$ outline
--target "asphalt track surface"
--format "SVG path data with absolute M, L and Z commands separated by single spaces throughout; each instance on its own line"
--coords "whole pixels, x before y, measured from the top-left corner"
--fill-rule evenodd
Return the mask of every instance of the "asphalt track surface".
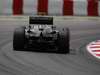
M 64 54 L 48 53 L 32 52 L 14 51 L 13 52 L 12 45 L 13 33 L 14 29 L 22 25 L 27 25 L 28 23 L 28 21 L 24 20 L 23 21 L 19 20 L 20 21 L 14 20 L 0 20 L 0 75 L 100 75 L 100 60 L 98 59 L 97 59 L 87 52 L 86 47 L 86 45 L 92 41 L 99 40 L 100 40 L 100 20 L 97 18 L 77 18 L 68 18 L 63 20 L 57 19 L 55 19 L 54 24 L 60 27 L 69 27 L 71 35 L 71 39 L 70 44 L 71 53 L 69 54 Z

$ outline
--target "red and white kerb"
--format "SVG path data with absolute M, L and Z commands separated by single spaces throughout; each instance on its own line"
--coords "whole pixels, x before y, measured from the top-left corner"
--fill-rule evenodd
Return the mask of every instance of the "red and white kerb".
M 91 42 L 91 43 L 87 45 L 87 49 L 89 53 L 90 53 L 95 57 L 99 59 L 100 59 L 100 40 L 96 40 L 98 41 Z
M 7 14 L 20 15 L 24 14 L 27 15 L 78 15 L 93 16 L 99 16 L 100 14 L 100 1 L 98 0 L 0 0 L 0 14 L 5 14 L 3 15 Z

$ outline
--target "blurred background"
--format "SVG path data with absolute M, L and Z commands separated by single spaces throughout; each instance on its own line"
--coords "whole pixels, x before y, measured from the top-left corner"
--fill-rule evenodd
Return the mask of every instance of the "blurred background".
M 0 15 L 51 15 L 56 16 L 56 15 L 60 16 L 58 15 L 63 16 L 67 15 L 80 16 L 99 16 L 100 14 L 100 1 L 98 0 L 0 0 Z

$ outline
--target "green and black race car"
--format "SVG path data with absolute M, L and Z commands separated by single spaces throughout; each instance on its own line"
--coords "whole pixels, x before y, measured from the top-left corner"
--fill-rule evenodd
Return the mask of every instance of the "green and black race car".
M 29 20 L 29 25 L 27 26 L 23 26 L 15 29 L 13 39 L 13 46 L 14 50 L 21 51 L 19 50 L 24 50 L 24 49 L 28 50 L 29 48 L 33 49 L 33 51 L 37 49 L 37 51 L 40 50 L 48 51 L 48 49 L 52 51 L 54 50 L 55 51 L 62 53 L 68 53 L 70 52 L 69 45 L 70 40 L 69 35 L 70 37 L 69 30 L 70 29 L 66 28 L 58 29 L 56 25 L 55 27 L 53 24 L 53 17 L 30 17 Z

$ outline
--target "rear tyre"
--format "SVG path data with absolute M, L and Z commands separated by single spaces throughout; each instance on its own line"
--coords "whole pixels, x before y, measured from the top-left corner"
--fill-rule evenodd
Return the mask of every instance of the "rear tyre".
M 20 50 L 24 49 L 25 41 L 25 27 L 21 27 L 16 29 L 15 28 L 13 39 L 13 49 L 16 50 Z
M 70 53 L 70 36 L 69 29 L 67 28 L 63 28 L 61 32 L 59 33 L 58 38 L 57 44 L 58 46 L 58 51 L 61 53 Z

